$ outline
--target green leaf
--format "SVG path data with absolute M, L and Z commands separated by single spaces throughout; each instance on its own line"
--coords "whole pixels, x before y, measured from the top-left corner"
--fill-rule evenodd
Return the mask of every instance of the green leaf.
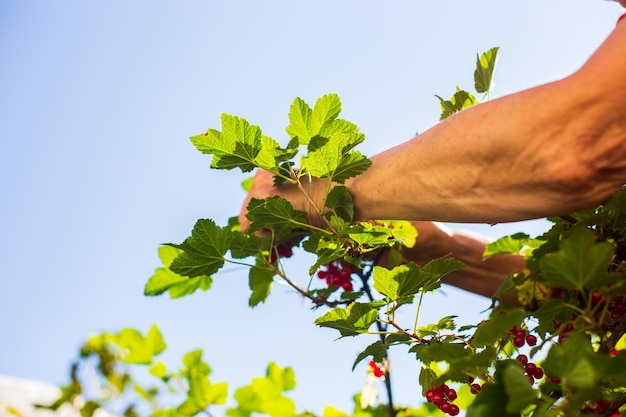
M 369 356 L 372 356 L 372 359 L 376 362 L 381 363 L 385 356 L 387 351 L 388 345 L 384 344 L 379 340 L 375 342 L 370 345 L 358 355 L 353 364 L 352 368 L 353 372 L 356 367 L 361 361 Z
M 315 320 L 315 324 L 321 327 L 326 327 L 333 328 L 339 331 L 342 337 L 351 336 L 355 336 L 361 333 L 367 332 L 370 327 L 378 318 L 378 313 L 377 309 L 372 307 L 369 303 L 353 303 L 346 307 L 337 307 Z
M 296 412 L 295 405 L 292 400 L 283 395 L 283 391 L 287 389 L 292 389 L 295 385 L 295 380 L 292 371 L 288 370 L 283 370 L 276 366 L 270 364 L 266 378 L 254 378 L 251 385 L 245 386 L 240 388 L 235 391 L 234 398 L 237 402 L 239 406 L 227 410 L 226 415 L 233 417 L 248 417 L 253 413 L 267 414 L 272 417 L 296 417 Z
M 387 296 L 391 300 L 396 300 L 401 297 L 412 296 L 422 291 L 429 291 L 440 287 L 440 278 L 448 273 L 459 269 L 464 266 L 461 262 L 448 257 L 444 257 L 432 261 L 422 267 L 415 264 L 407 264 L 398 266 L 390 270 L 380 267 L 374 267 L 373 276 L 373 287 L 382 294 Z
M 479 325 L 472 340 L 471 344 L 476 347 L 483 347 L 494 344 L 502 338 L 512 327 L 517 326 L 523 321 L 527 314 L 522 308 L 515 308 L 503 313 L 495 312 L 490 318 Z
M 442 112 L 440 116 L 440 120 L 443 120 L 452 115 L 464 109 L 472 106 L 478 103 L 475 97 L 470 93 L 466 91 L 460 90 L 457 86 L 457 90 L 454 94 L 449 100 L 445 100 L 436 94 L 435 96 L 439 99 Z
M 512 414 L 506 412 L 507 398 L 504 388 L 501 384 L 495 384 L 487 384 L 476 396 L 473 402 L 467 409 L 466 417 L 520 417 L 519 413 Z
M 158 250 L 159 256 L 163 264 L 163 267 L 156 269 L 153 275 L 146 284 L 144 290 L 144 295 L 149 296 L 154 296 L 159 295 L 168 290 L 173 285 L 186 280 L 187 278 L 177 274 L 169 269 L 172 261 L 184 251 L 168 246 L 161 246 Z
M 419 344 L 410 349 L 410 352 L 416 353 L 417 358 L 425 364 L 433 362 L 445 361 L 449 363 L 456 361 L 465 356 L 473 355 L 473 352 L 466 348 L 465 344 L 457 343 L 431 343 L 429 344 Z
M 244 172 L 249 172 L 257 166 L 256 158 L 263 147 L 262 135 L 261 130 L 258 126 L 250 125 L 245 119 L 223 113 L 221 118 L 222 128 L 222 132 L 212 129 L 208 129 L 204 134 L 193 136 L 190 138 L 195 147 L 204 154 L 213 154 L 212 168 L 221 169 L 232 169 L 238 167 Z
M 411 248 L 415 245 L 416 239 L 418 235 L 418 231 L 413 225 L 410 221 L 398 220 L 393 220 L 389 221 L 384 221 L 385 226 L 391 228 L 394 241 L 401 243 L 404 247 Z
M 191 278 L 188 278 L 184 281 L 171 285 L 168 290 L 171 299 L 175 299 L 190 295 L 194 293 L 198 290 L 206 291 L 211 288 L 212 282 L 212 278 L 205 275 Z
M 499 47 L 495 47 L 478 56 L 477 57 L 476 69 L 474 75 L 475 88 L 478 93 L 490 93 L 493 86 L 493 74 L 495 69 Z
M 198 374 L 208 375 L 212 372 L 208 364 L 202 360 L 203 351 L 200 349 L 192 351 L 185 354 L 183 358 L 183 364 L 186 368 L 180 371 L 184 377 L 189 378 L 191 374 L 200 373 Z
M 371 224 L 367 222 L 361 222 L 361 223 L 351 226 L 348 229 L 342 230 L 342 233 L 348 234 L 351 239 L 361 245 L 383 245 L 387 246 L 392 238 L 392 230 L 386 227 Z
M 351 222 L 354 215 L 354 207 L 351 195 L 348 191 L 347 187 L 343 186 L 334 186 L 326 196 L 325 206 L 330 211 L 325 214 L 329 219 L 332 214 L 334 214 L 346 222 Z
M 256 255 L 257 254 L 268 249 L 270 245 L 270 238 L 267 236 L 259 236 L 252 234 L 244 234 L 239 231 L 233 231 L 232 238 L 230 245 L 230 252 L 233 258 L 241 259 Z
M 506 412 L 511 413 L 518 413 L 525 409 L 530 404 L 535 401 L 537 396 L 525 374 L 521 366 L 512 361 L 505 364 L 502 370 L 502 382 L 504 386 L 504 390 L 507 396 Z
M 313 110 L 309 106 L 305 101 L 300 98 L 296 98 L 290 107 L 289 118 L 290 123 L 286 130 L 291 138 L 297 138 L 301 145 L 308 145 L 311 139 L 319 135 L 323 136 L 327 135 L 333 123 L 341 111 L 341 102 L 337 94 L 329 94 L 322 97 L 317 100 Z
M 200 289 L 204 291 L 208 290 L 212 283 L 212 278 L 208 276 L 200 276 L 192 278 L 185 277 L 174 272 L 168 269 L 176 257 L 183 253 L 183 250 L 170 246 L 164 245 L 159 248 L 159 256 L 163 264 L 163 268 L 158 268 L 147 283 L 144 289 L 144 294 L 148 296 L 154 296 L 159 295 L 166 291 L 169 291 L 170 298 L 174 299 L 189 295 Z
M 610 278 L 608 268 L 612 261 L 615 251 L 615 246 L 607 242 L 597 242 L 594 233 L 588 230 L 577 230 L 561 241 L 560 250 L 555 253 L 547 255 L 542 261 L 542 268 L 548 287 L 575 288 L 582 290 L 586 287 L 596 289 L 606 284 Z
M 274 275 L 275 275 L 274 271 L 258 265 L 250 269 L 249 276 L 249 287 L 252 292 L 249 298 L 249 307 L 255 307 L 260 303 L 265 301 L 270 294 Z
M 291 367 L 282 368 L 274 362 L 269 362 L 266 374 L 268 379 L 272 381 L 278 386 L 281 391 L 293 390 L 296 386 L 295 373 Z
M 152 357 L 162 352 L 166 347 L 164 340 L 157 326 L 153 325 L 149 330 L 145 338 L 137 329 L 126 328 L 121 330 L 117 338 L 119 345 L 127 351 L 123 359 L 124 362 L 134 364 L 148 364 L 152 362 Z
M 310 140 L 317 133 L 313 134 L 309 131 L 310 120 L 312 115 L 312 110 L 305 101 L 298 97 L 292 103 L 289 114 L 290 125 L 285 129 L 291 138 L 297 138 L 300 143 L 307 146 Z
M 487 245 L 483 254 L 483 259 L 498 254 L 521 254 L 523 250 L 525 255 L 529 255 L 535 249 L 541 246 L 546 241 L 535 239 L 530 239 L 526 234 L 518 234 L 510 236 L 505 236 L 495 241 L 488 244 Z M 527 253 L 525 249 L 530 249 L 531 251 Z
M 422 396 L 426 396 L 427 391 L 434 388 L 434 384 L 438 376 L 428 367 L 422 367 L 420 371 L 419 378 L 419 383 L 422 388 Z
M 572 307 L 562 299 L 552 299 L 540 306 L 533 314 L 539 321 L 539 325 L 537 331 L 544 334 L 554 330 L 555 322 L 555 318 L 562 318 L 564 322 L 569 319 L 572 312 L 574 311 Z
M 352 151 L 352 148 L 363 141 L 364 137 L 361 133 L 353 133 L 337 132 L 332 134 L 327 142 L 313 150 L 310 150 L 307 156 L 302 159 L 301 168 L 307 171 L 317 178 L 328 178 L 332 181 L 342 183 L 347 179 L 358 175 L 362 173 L 371 165 L 371 161 L 357 151 Z
M 205 275 L 210 276 L 219 270 L 224 265 L 224 256 L 229 248 L 233 233 L 229 227 L 219 228 L 211 219 L 199 219 L 196 223 L 192 231 L 192 235 L 186 239 L 183 243 L 178 245 L 170 244 L 169 245 L 184 251 L 170 264 L 170 269 L 174 272 L 184 276 L 195 277 Z
M 276 241 L 280 241 L 294 229 L 304 227 L 308 224 L 306 212 L 295 210 L 290 202 L 280 197 L 274 196 L 262 200 L 256 199 L 252 199 L 249 204 L 247 216 L 251 223 L 248 233 L 252 233 L 258 230 L 266 229 L 274 232 Z
M 163 362 L 159 361 L 149 368 L 149 372 L 150 374 L 159 378 L 164 378 L 167 374 L 167 368 L 166 366 Z

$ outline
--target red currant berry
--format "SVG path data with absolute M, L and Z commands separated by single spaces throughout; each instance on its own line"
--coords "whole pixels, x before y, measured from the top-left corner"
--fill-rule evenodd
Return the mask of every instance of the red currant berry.
M 447 397 L 449 401 L 454 401 L 457 397 L 457 393 L 454 389 L 450 388 L 446 393 L 446 397 Z
M 478 394 L 482 389 L 482 388 L 479 384 L 475 383 L 473 385 L 472 383 L 470 390 L 472 394 Z
M 460 410 L 458 406 L 453 404 L 452 404 L 448 413 L 451 416 L 455 416 L 459 414 Z
M 528 357 L 526 355 L 522 354 L 519 354 L 516 359 L 522 363 L 522 365 L 526 366 L 528 363 Z
M 526 343 L 530 346 L 535 346 L 537 343 L 537 337 L 533 335 L 530 335 L 526 336 Z
M 433 400 L 434 392 L 432 390 L 428 390 L 426 393 L 426 400 L 429 402 L 433 402 Z
M 522 336 L 521 338 L 516 336 L 513 341 L 514 346 L 515 346 L 518 348 L 520 348 L 524 346 L 525 344 L 525 340 Z

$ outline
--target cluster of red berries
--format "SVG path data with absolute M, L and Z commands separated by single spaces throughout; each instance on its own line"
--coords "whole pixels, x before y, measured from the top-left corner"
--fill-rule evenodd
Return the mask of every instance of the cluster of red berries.
M 475 381 L 474 377 L 470 377 L 472 376 L 468 377 L 468 383 L 470 386 L 470 392 L 475 395 L 479 393 L 482 389 L 484 385 L 482 387 L 480 384 L 473 382 Z
M 523 365 L 527 377 L 532 385 L 536 380 L 543 378 L 544 374 L 543 370 L 535 364 L 528 361 L 528 357 L 523 354 L 519 354 L 516 359 Z
M 294 254 L 292 249 L 293 245 L 290 243 L 281 243 L 276 246 L 272 251 L 271 249 L 270 258 L 270 263 L 274 264 L 278 261 L 278 257 L 283 258 L 289 258 Z
M 375 362 L 376 361 L 371 360 L 368 365 L 369 369 L 376 378 L 381 378 L 384 376 L 385 372 L 383 368 Z
M 537 339 L 536 335 L 528 334 L 525 330 L 514 327 L 509 330 L 509 334 L 513 335 L 513 344 L 518 348 L 520 348 L 527 344 L 530 346 L 535 346 L 537 343 Z
M 342 261 L 335 261 L 330 263 L 326 266 L 326 270 L 319 270 L 317 273 L 318 278 L 325 280 L 328 286 L 334 285 L 341 288 L 345 291 L 352 291 L 353 287 L 351 279 L 352 269 L 350 264 Z
M 460 411 L 459 407 L 452 402 L 457 398 L 457 393 L 454 389 L 449 387 L 445 384 L 441 384 L 440 386 L 433 388 L 426 392 L 426 400 L 432 403 L 438 407 L 441 411 L 452 416 L 458 415 Z

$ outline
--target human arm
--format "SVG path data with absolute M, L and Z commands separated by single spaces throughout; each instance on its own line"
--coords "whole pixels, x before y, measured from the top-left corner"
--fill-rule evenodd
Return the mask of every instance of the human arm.
M 626 91 L 626 24 L 624 19 L 598 50 L 579 71 L 561 80 L 487 102 L 458 113 L 411 140 L 372 157 L 372 166 L 363 174 L 350 180 L 346 184 L 354 200 L 356 220 L 397 219 L 495 223 L 558 215 L 593 206 L 609 196 L 626 181 L 626 111 L 623 96 Z M 319 215 L 293 187 L 274 189 L 264 180 L 262 188 L 256 180 L 249 197 L 263 198 L 269 195 L 280 195 L 291 201 L 295 208 L 308 211 L 312 221 L 319 224 Z M 312 199 L 320 205 L 326 185 L 323 179 L 311 184 Z M 247 200 L 240 220 L 244 229 L 248 226 L 245 211 Z
M 348 186 L 355 203 L 357 219 L 403 219 L 491 223 L 521 220 L 563 214 L 592 206 L 608 197 L 626 181 L 626 108 L 623 98 L 626 88 L 626 25 L 623 20 L 601 47 L 580 70 L 565 79 L 490 101 L 460 112 L 413 139 L 373 157 L 373 164 L 364 174 L 349 181 Z
M 443 282 L 461 289 L 490 298 L 494 295 L 504 280 L 513 273 L 522 271 L 525 267 L 525 261 L 523 257 L 518 255 L 496 255 L 486 258 L 482 258 L 486 246 L 489 241 L 484 237 L 471 232 L 450 229 L 439 223 L 425 222 L 413 222 L 413 226 L 418 230 L 418 236 L 415 245 L 411 248 L 402 248 L 402 254 L 403 262 L 411 262 L 422 265 L 434 259 L 449 255 L 465 264 L 465 268 L 449 273 L 443 278 Z M 507 305 L 515 305 L 519 303 L 515 295 L 511 293 L 506 295 L 500 300 Z

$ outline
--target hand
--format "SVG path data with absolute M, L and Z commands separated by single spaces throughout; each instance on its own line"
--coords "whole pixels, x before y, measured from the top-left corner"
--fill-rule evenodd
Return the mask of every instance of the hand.
M 303 186 L 300 190 L 298 186 L 290 183 L 283 183 L 274 187 L 272 172 L 260 169 L 256 173 L 252 183 L 251 188 L 243 203 L 239 218 L 241 229 L 245 234 L 248 230 L 251 222 L 246 216 L 247 212 L 247 207 L 252 198 L 263 199 L 274 196 L 278 196 L 286 199 L 293 205 L 294 209 L 304 211 L 308 213 L 308 220 L 310 224 L 320 227 L 322 224 L 322 220 L 321 216 L 305 195 L 307 192 L 313 202 L 317 207 L 321 207 L 324 197 L 325 186 L 326 182 L 323 180 L 315 179 L 309 183 L 306 177 L 302 177 Z

